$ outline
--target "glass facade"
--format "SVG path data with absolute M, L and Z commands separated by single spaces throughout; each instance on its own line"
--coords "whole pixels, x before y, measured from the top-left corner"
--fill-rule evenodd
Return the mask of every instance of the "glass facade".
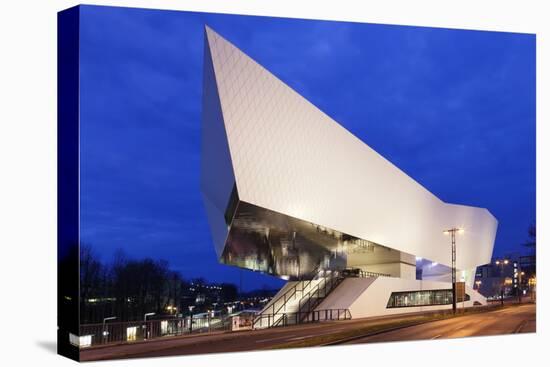
M 394 308 L 409 307 L 424 306 L 445 305 L 452 304 L 452 289 L 441 289 L 439 290 L 427 290 L 417 291 L 397 292 L 393 292 L 390 297 L 386 308 Z M 466 293 L 465 300 L 466 301 L 470 300 L 470 296 Z
M 396 264 L 395 269 L 401 269 L 400 265 L 405 264 L 414 267 L 414 263 L 410 264 L 403 261 L 404 256 L 402 252 L 322 226 L 286 215 L 239 200 L 238 193 L 235 186 L 225 212 L 225 219 L 229 231 L 220 261 L 226 264 L 283 277 L 288 280 L 311 279 L 318 275 L 319 270 L 343 270 L 347 268 L 360 268 L 368 273 L 390 276 L 401 276 L 398 272 L 391 273 L 387 265 L 391 263 Z M 378 265 L 386 265 L 386 268 L 379 269 Z M 405 254 L 410 257 L 414 260 L 414 256 Z

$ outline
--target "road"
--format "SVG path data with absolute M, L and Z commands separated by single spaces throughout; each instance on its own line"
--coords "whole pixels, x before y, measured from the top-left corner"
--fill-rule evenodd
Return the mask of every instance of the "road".
M 142 342 L 85 349 L 81 350 L 81 360 L 86 361 L 125 358 L 134 358 L 156 356 L 168 356 L 257 350 L 274 348 L 280 345 L 305 341 L 314 337 L 340 334 L 366 327 L 382 325 L 401 320 L 406 321 L 411 319 L 410 314 L 397 317 L 370 319 L 362 319 L 301 325 L 299 326 L 239 332 L 186 336 L 158 339 Z M 450 319 L 429 322 L 421 325 L 412 326 L 346 342 L 345 344 L 365 343 L 387 341 L 449 338 L 478 335 L 492 335 L 519 332 L 535 332 L 535 304 L 513 307 L 477 314 L 468 315 Z
M 367 337 L 355 339 L 351 341 L 340 344 L 356 344 L 378 342 L 436 339 L 456 338 L 472 336 L 485 336 L 505 334 L 535 332 L 536 330 L 536 313 L 534 304 L 527 304 L 516 307 L 507 308 L 485 313 L 470 315 L 462 317 L 436 321 L 387 332 Z
M 271 348 L 277 345 L 309 338 L 316 336 L 333 334 L 356 328 L 366 324 L 386 323 L 387 319 L 379 320 L 353 320 L 307 324 L 289 327 L 227 333 L 209 334 L 156 339 L 150 341 L 85 349 L 81 349 L 81 361 L 103 360 L 108 359 L 159 356 L 167 356 L 212 353 L 220 353 L 236 351 L 247 351 Z

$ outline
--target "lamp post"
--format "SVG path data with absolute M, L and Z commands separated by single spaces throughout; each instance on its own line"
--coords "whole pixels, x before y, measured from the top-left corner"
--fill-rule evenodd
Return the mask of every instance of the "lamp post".
M 536 276 L 532 276 L 532 277 L 528 279 L 528 284 L 531 300 L 531 301 L 535 301 L 536 297 Z
M 143 339 L 147 340 L 148 334 L 147 336 L 148 332 L 147 324 L 146 321 L 147 323 L 147 318 L 148 316 L 152 316 L 156 314 L 153 311 L 152 313 L 148 313 L 144 314 L 145 332 L 145 338 Z
M 452 283 L 452 305 L 453 313 L 456 314 L 456 273 L 456 233 L 460 234 L 464 233 L 464 229 L 455 227 L 448 229 L 443 232 L 446 236 L 450 234 L 451 238 L 451 255 L 452 263 L 451 269 L 452 275 L 451 273 Z
M 499 265 L 501 270 L 500 273 L 500 275 L 503 279 L 501 285 L 500 297 L 501 299 L 501 306 L 504 306 L 503 298 L 504 294 L 505 278 L 503 275 L 504 265 L 508 265 L 509 264 L 509 260 L 507 259 L 499 259 L 501 260 L 496 260 L 495 263 L 498 267 Z
M 208 331 L 211 332 L 212 328 L 211 329 L 212 320 L 213 316 L 214 318 L 215 311 L 213 310 L 207 310 L 207 317 Z
M 522 285 L 523 275 L 525 275 L 526 274 L 522 271 L 518 261 L 518 268 L 517 272 L 518 276 L 518 282 L 517 286 L 518 292 L 518 303 L 522 303 Z
M 193 314 L 192 312 L 195 307 L 194 305 L 189 305 L 188 308 L 190 313 L 189 324 L 189 330 L 191 334 L 192 332 L 193 318 Z
M 166 309 L 169 313 L 170 315 L 173 311 L 174 314 L 174 317 L 177 317 L 177 307 L 173 306 L 167 306 Z
M 103 319 L 103 324 L 102 331 L 104 344 L 107 337 L 108 333 L 105 328 L 106 328 L 106 323 L 107 321 L 116 319 L 118 317 L 114 317 L 108 317 Z

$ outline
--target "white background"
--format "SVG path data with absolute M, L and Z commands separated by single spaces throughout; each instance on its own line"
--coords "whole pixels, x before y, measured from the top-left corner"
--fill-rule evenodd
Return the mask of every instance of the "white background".
M 5 366 L 20 365 L 68 365 L 74 363 L 55 354 L 56 326 L 56 11 L 78 4 L 72 1 L 4 1 L 0 14 L 0 302 L 0 364 Z M 543 358 L 548 355 L 548 319 L 545 268 L 539 265 L 549 261 L 546 250 L 548 215 L 548 149 L 549 133 L 548 122 L 550 46 L 549 11 L 544 5 L 546 1 L 440 1 L 411 0 L 379 2 L 375 5 L 361 1 L 338 0 L 329 2 L 287 1 L 200 1 L 95 1 L 91 3 L 102 5 L 114 5 L 338 20 L 537 33 L 537 174 L 538 270 L 539 296 L 536 335 L 525 335 L 363 345 L 354 347 L 338 347 L 185 357 L 178 357 L 100 362 L 104 365 L 132 366 L 181 364 L 206 366 L 289 365 L 383 365 L 461 366 L 470 365 L 541 365 L 549 362 Z

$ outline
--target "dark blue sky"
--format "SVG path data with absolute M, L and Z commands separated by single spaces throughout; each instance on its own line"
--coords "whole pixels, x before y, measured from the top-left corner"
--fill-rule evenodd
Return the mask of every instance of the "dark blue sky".
M 239 270 L 217 263 L 201 199 L 199 186 L 203 36 L 203 26 L 207 24 L 259 62 L 293 88 L 444 201 L 488 208 L 499 221 L 494 254 L 501 255 L 523 249 L 519 244 L 527 240 L 527 227 L 535 218 L 535 35 L 334 22 L 84 6 L 81 15 L 81 241 L 91 245 L 104 261 L 110 261 L 114 252 L 120 248 L 133 258 L 149 257 L 165 259 L 186 277 L 204 277 L 214 281 L 239 282 Z M 282 284 L 269 276 L 243 271 L 243 288 L 248 289 Z

